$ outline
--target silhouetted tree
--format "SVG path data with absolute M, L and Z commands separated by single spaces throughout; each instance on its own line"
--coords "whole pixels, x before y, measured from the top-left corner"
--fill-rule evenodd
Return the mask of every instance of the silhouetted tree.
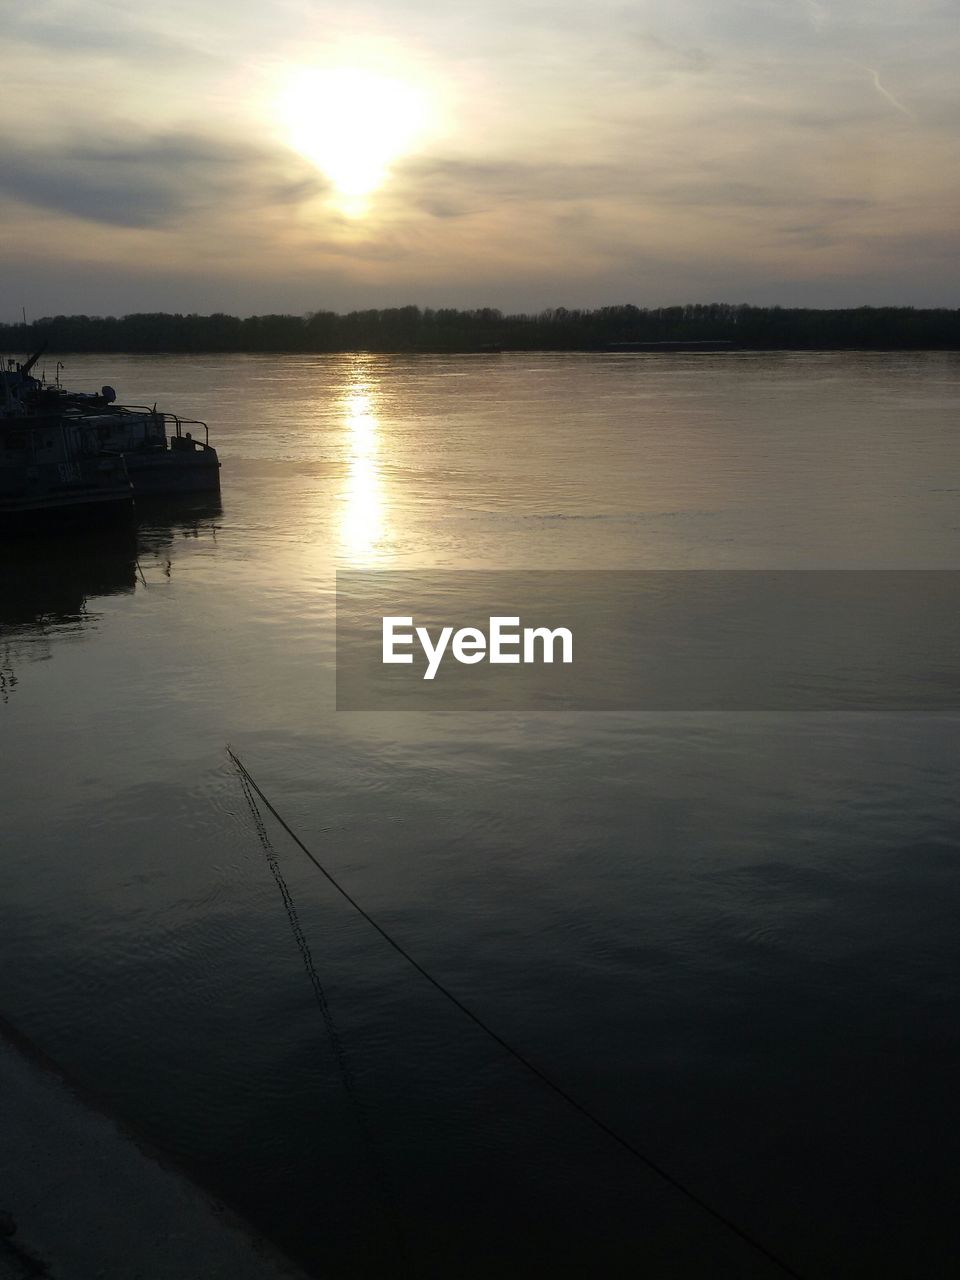
M 401 307 L 336 313 L 319 309 L 304 316 L 270 314 L 240 318 L 224 314 L 134 313 L 122 317 L 52 316 L 30 323 L 0 325 L 0 352 L 17 353 L 35 350 L 45 340 L 51 352 L 205 353 L 209 352 L 308 353 L 359 351 L 386 352 L 479 352 L 499 347 L 504 350 L 602 350 L 614 343 L 723 340 L 754 349 L 960 349 L 960 311 L 948 309 L 919 310 L 903 307 L 839 309 L 794 309 L 708 302 L 647 309 L 631 304 L 609 305 L 593 311 L 555 307 L 534 315 L 506 314 L 492 307 L 472 309 Z

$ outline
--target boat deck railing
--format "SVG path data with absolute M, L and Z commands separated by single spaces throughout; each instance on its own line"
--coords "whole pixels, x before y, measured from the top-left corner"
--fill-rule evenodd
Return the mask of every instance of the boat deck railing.
M 204 439 L 203 444 L 205 448 L 209 448 L 209 429 L 207 423 L 201 420 L 191 419 L 183 419 L 176 415 L 170 414 L 164 414 L 164 421 L 174 423 L 177 437 L 181 437 L 183 426 L 198 426 L 203 428 L 204 434 Z
M 183 427 L 202 427 L 204 432 L 204 438 L 202 442 L 198 440 L 195 442 L 205 448 L 209 448 L 209 429 L 207 423 L 201 420 L 181 418 L 176 414 L 160 411 L 153 407 L 130 405 L 121 406 L 121 412 L 128 412 L 140 414 L 147 414 L 159 420 L 178 438 L 184 438 Z

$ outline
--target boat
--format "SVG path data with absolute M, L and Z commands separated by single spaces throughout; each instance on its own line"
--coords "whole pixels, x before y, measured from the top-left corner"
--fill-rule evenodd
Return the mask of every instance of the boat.
M 109 405 L 102 411 L 89 411 L 80 415 L 81 428 L 95 437 L 102 450 L 119 454 L 123 457 L 135 494 L 164 495 L 220 491 L 220 465 L 216 449 L 209 444 L 209 430 L 206 423 L 147 408 Z
M 0 526 L 5 530 L 76 527 L 133 517 L 133 492 L 123 456 L 101 450 L 94 437 L 66 415 L 36 410 L 29 402 L 30 393 L 40 384 L 30 373 L 41 351 L 22 365 L 11 361 L 0 373 Z
M 84 431 L 59 419 L 26 418 L 0 415 L 0 528 L 7 530 L 29 530 L 85 526 L 114 520 L 133 519 L 133 490 L 123 457 L 91 451 L 91 440 Z
M 108 385 L 96 393 L 74 392 L 33 377 L 30 372 L 43 351 L 43 347 L 22 365 L 10 365 L 4 376 L 7 403 L 24 418 L 59 421 L 85 435 L 85 452 L 122 458 L 135 494 L 172 494 L 220 491 L 219 460 L 215 448 L 209 444 L 209 428 L 204 422 L 142 406 L 116 404 L 116 392 Z

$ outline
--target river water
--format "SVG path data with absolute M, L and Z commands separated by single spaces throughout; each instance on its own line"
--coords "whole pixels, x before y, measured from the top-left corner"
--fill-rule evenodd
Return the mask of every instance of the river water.
M 944 714 L 344 713 L 334 703 L 335 569 L 960 569 L 960 358 L 952 354 L 744 353 L 715 356 L 237 357 L 68 357 L 64 382 L 207 420 L 222 461 L 222 500 L 143 510 L 137 540 L 5 548 L 0 579 L 0 731 L 3 855 L 0 865 L 0 1010 L 118 1113 L 322 1276 L 770 1276 L 777 1269 L 553 1096 L 432 989 L 355 914 L 265 812 L 266 849 L 225 748 L 230 743 L 287 821 L 366 909 L 507 1040 L 671 1174 L 807 1276 L 938 1276 L 960 1268 L 957 1198 L 960 961 L 957 756 L 960 716 Z

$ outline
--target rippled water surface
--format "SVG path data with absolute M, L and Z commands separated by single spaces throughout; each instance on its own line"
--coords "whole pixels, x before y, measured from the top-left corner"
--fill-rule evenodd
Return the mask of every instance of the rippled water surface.
M 499 357 L 67 358 L 66 383 L 206 419 L 222 459 L 222 502 L 143 509 L 136 539 L 6 547 L 0 572 L 0 738 L 4 843 L 0 869 L 0 1010 L 124 1116 L 323 1276 L 765 1276 L 776 1270 L 545 1091 L 433 991 L 351 911 L 268 816 L 272 866 L 224 747 L 231 743 L 280 811 L 351 892 L 468 1004 L 632 1142 L 809 1276 L 945 1276 L 960 1268 L 958 1229 L 958 717 L 926 715 L 349 714 L 333 709 L 334 571 L 339 568 L 960 568 L 960 359 L 951 355 L 764 354 L 609 357 L 516 354 Z

